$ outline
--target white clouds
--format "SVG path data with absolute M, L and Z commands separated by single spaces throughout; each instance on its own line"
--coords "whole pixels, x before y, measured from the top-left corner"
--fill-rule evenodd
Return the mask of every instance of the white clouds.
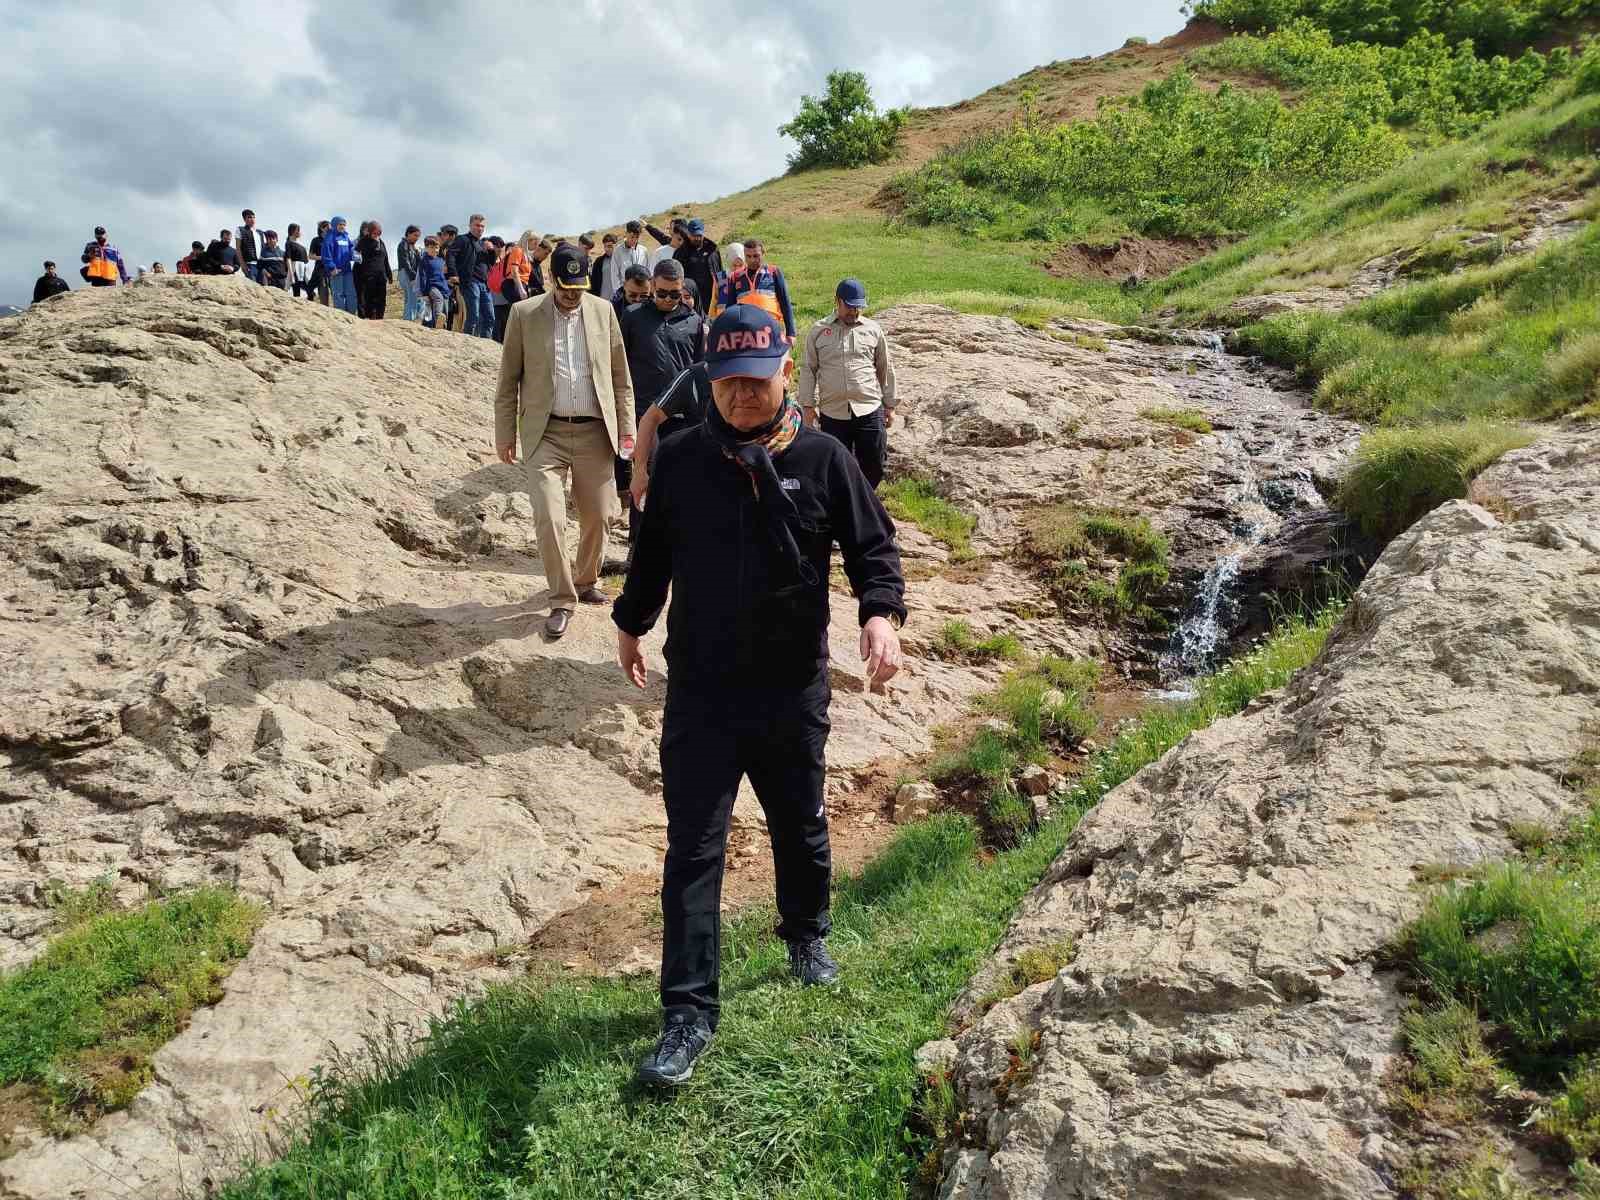
M 865 69 L 881 105 L 951 103 L 1052 59 L 1106 51 L 1135 33 L 1156 38 L 1179 27 L 1178 0 L 1130 0 L 1113 11 L 1029 0 L 951 7 L 827 0 L 760 1 L 739 12 L 701 0 L 649 7 L 601 0 L 570 0 L 558 7 L 504 0 L 432 5 L 396 0 L 278 0 L 268 6 L 228 0 L 202 5 L 125 0 L 10 7 L 0 18 L 8 53 L 0 62 L 0 139 L 8 163 L 0 182 L 0 302 L 28 296 L 41 259 L 53 257 L 74 285 L 78 253 L 96 223 L 106 224 L 130 263 L 173 262 L 195 237 L 206 241 L 248 205 L 276 229 L 340 212 L 354 220 L 376 215 L 395 233 L 412 221 L 427 228 L 483 210 L 497 231 L 572 230 L 741 189 L 781 171 L 788 145 L 775 130 L 832 69 Z

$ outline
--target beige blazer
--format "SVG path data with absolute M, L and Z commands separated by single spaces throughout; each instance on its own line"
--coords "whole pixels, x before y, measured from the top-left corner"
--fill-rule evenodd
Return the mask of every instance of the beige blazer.
M 506 329 L 495 402 L 496 446 L 512 445 L 520 427 L 523 458 L 530 456 L 541 441 L 549 421 L 554 399 L 554 321 L 549 294 L 521 301 L 511 306 Z M 614 453 L 620 448 L 620 437 L 635 435 L 633 389 L 619 323 L 613 305 L 587 292 L 582 297 L 582 315 L 596 393 Z

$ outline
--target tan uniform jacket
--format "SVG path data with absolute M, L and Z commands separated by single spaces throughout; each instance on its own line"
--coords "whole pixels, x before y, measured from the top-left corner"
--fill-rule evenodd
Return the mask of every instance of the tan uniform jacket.
M 520 427 L 523 458 L 530 456 L 545 434 L 554 401 L 554 321 L 551 297 L 547 294 L 513 304 L 508 318 L 495 403 L 497 447 L 512 444 Z M 633 390 L 620 329 L 613 305 L 587 293 L 582 296 L 582 317 L 596 395 L 614 452 L 619 448 L 621 437 L 635 435 Z
M 807 334 L 800 364 L 799 401 L 803 407 L 819 407 L 823 415 L 840 420 L 871 413 L 881 404 L 892 410 L 896 403 L 895 376 L 886 336 L 876 321 L 863 317 L 854 327 L 841 323 L 834 314 L 816 323 Z

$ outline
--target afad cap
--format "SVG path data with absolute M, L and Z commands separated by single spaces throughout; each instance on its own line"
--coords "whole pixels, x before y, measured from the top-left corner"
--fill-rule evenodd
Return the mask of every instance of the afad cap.
M 104 226 L 96 226 L 93 233 L 97 236 L 102 236 L 108 232 Z
M 553 278 L 556 286 L 573 290 L 588 290 L 590 285 L 590 266 L 588 254 L 580 248 L 569 243 L 564 243 L 557 247 L 551 257 Z
M 836 290 L 836 297 L 848 306 L 855 308 L 865 308 L 868 302 L 866 288 L 857 278 L 846 278 L 839 283 Z
M 709 378 L 715 380 L 738 376 L 770 378 L 780 370 L 789 352 L 783 328 L 771 314 L 754 305 L 738 304 L 725 309 L 711 325 L 708 337 L 708 348 L 705 358 Z

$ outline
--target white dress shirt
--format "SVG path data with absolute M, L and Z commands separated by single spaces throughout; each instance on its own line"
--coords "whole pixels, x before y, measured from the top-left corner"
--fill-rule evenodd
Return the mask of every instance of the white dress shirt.
M 581 304 L 575 312 L 567 315 L 551 298 L 550 303 L 553 313 L 554 339 L 554 397 L 552 412 L 555 416 L 603 418 L 594 382 Z
M 609 300 L 622 286 L 627 269 L 634 265 L 651 268 L 650 252 L 644 245 L 642 241 L 630 249 L 625 242 L 618 241 L 607 263 L 604 281 L 605 293 L 602 298 Z

